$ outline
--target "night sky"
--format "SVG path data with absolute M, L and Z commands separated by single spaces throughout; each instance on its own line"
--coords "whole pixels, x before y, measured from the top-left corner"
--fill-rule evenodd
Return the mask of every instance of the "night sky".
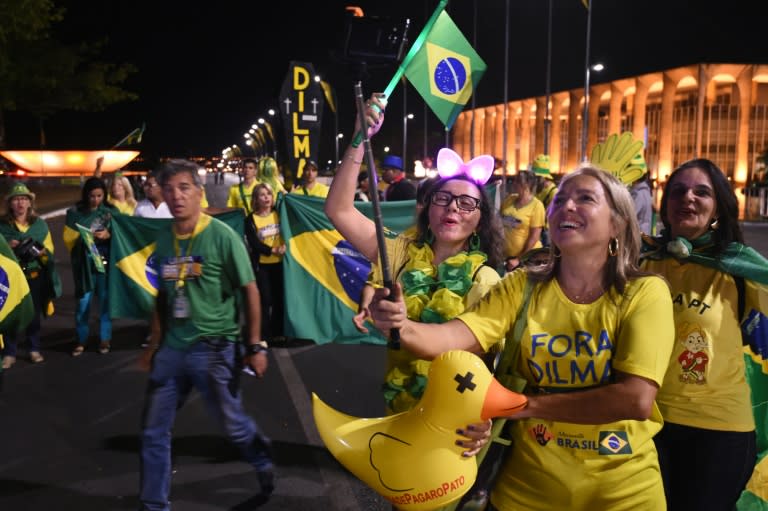
M 411 20 L 410 40 L 414 39 L 437 4 L 437 0 L 359 1 L 324 0 L 283 2 L 247 1 L 181 2 L 177 0 L 136 0 L 129 2 L 94 2 L 83 0 L 55 2 L 68 10 L 59 32 L 67 39 L 109 39 L 104 58 L 134 63 L 139 69 L 125 87 L 141 96 L 138 101 L 112 107 L 98 114 L 60 114 L 45 123 L 49 148 L 93 148 L 110 146 L 145 121 L 147 128 L 141 148 L 147 157 L 221 154 L 221 149 L 236 142 L 244 147 L 242 134 L 276 102 L 291 60 L 310 62 L 336 89 L 340 105 L 340 131 L 350 134 L 353 112 L 352 86 L 360 76 L 353 66 L 342 59 L 345 5 L 361 5 L 366 15 Z M 768 1 L 593 0 L 591 59 L 605 64 L 606 70 L 592 76 L 592 83 L 699 62 L 768 62 L 767 23 Z M 510 0 L 510 27 L 508 100 L 544 94 L 546 85 L 547 0 Z M 474 97 L 477 106 L 500 103 L 504 96 L 505 0 L 451 0 L 447 11 L 489 66 Z M 552 92 L 583 87 L 587 12 L 579 0 L 553 0 Z M 23 114 L 8 113 L 6 123 L 9 147 L 38 148 L 37 122 Z M 402 92 L 398 89 L 390 100 L 390 118 L 373 144 L 390 144 L 396 152 L 402 144 Z M 417 118 L 409 124 L 415 147 L 422 147 L 425 108 L 417 92 L 408 85 L 408 108 Z M 383 89 L 395 71 L 394 65 L 371 67 L 361 80 L 366 93 Z M 320 161 L 333 156 L 333 116 L 326 108 Z M 427 110 L 430 152 L 437 152 L 443 125 Z

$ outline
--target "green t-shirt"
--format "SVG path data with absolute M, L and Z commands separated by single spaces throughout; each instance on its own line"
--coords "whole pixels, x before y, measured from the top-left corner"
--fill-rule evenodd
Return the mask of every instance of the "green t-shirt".
M 201 215 L 193 235 L 176 239 L 172 230 L 163 232 L 157 242 L 156 252 L 159 263 L 159 274 L 166 299 L 164 306 L 165 343 L 175 349 L 185 349 L 196 342 L 200 337 L 222 336 L 231 341 L 237 340 L 240 330 L 236 295 L 239 289 L 255 279 L 243 240 L 236 232 L 224 223 L 205 214 Z M 177 295 L 177 288 L 183 280 L 183 291 L 189 306 L 187 318 L 174 318 L 174 305 Z

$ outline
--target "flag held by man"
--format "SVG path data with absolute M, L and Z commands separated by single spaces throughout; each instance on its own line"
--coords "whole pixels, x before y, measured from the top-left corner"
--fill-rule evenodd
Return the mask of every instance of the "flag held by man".
M 287 194 L 280 203 L 280 222 L 287 249 L 284 261 L 284 279 L 286 291 L 286 334 L 292 337 L 313 340 L 319 344 L 331 342 L 384 344 L 385 340 L 377 330 L 370 328 L 371 334 L 362 334 L 355 329 L 352 319 L 357 310 L 361 292 L 370 272 L 371 263 L 346 240 L 338 232 L 330 223 L 323 210 L 324 200 L 295 194 Z M 401 232 L 412 224 L 415 200 L 381 204 L 383 220 L 386 226 L 393 231 Z M 373 216 L 371 203 L 356 203 L 357 207 L 369 218 Z
M 0 236 L 0 334 L 13 334 L 25 328 L 33 318 L 34 312 L 34 307 L 27 280 L 12 250 L 4 238 Z

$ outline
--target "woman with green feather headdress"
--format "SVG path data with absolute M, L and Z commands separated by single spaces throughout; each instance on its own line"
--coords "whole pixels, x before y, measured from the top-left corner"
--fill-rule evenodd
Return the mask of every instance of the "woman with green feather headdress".
M 256 178 L 258 182 L 268 184 L 275 195 L 276 201 L 280 194 L 284 194 L 287 193 L 280 179 L 278 166 L 276 160 L 271 157 L 265 157 L 258 161 L 258 169 Z

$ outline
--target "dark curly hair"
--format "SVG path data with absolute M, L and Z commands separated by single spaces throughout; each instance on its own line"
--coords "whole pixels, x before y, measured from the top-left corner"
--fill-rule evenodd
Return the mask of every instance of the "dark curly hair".
M 691 159 L 677 167 L 670 175 L 665 185 L 661 202 L 660 215 L 665 228 L 663 236 L 669 238 L 671 231 L 671 226 L 667 217 L 668 210 L 669 190 L 679 172 L 693 168 L 698 168 L 708 175 L 713 185 L 718 223 L 718 228 L 713 230 L 713 241 L 718 251 L 723 251 L 732 242 L 744 243 L 743 233 L 738 220 L 738 200 L 726 176 L 716 164 L 706 158 Z
M 434 192 L 441 190 L 448 181 L 461 180 L 474 184 L 479 190 L 481 199 L 480 206 L 481 217 L 476 231 L 480 239 L 480 250 L 487 255 L 487 264 L 495 268 L 499 268 L 503 260 L 503 229 L 498 211 L 493 207 L 483 186 L 479 186 L 465 176 L 461 175 L 448 178 L 441 178 L 430 184 L 425 191 L 424 207 L 417 217 L 417 233 L 416 242 L 422 244 L 426 242 L 429 230 L 429 211 L 432 206 L 431 197 Z
M 96 177 L 92 177 L 86 180 L 81 191 L 81 199 L 76 203 L 76 207 L 79 211 L 86 212 L 90 209 L 89 202 L 89 196 L 92 191 L 96 189 L 101 189 L 103 192 L 103 200 L 102 204 L 108 207 L 114 207 L 108 200 L 108 195 L 106 183 L 101 179 Z

